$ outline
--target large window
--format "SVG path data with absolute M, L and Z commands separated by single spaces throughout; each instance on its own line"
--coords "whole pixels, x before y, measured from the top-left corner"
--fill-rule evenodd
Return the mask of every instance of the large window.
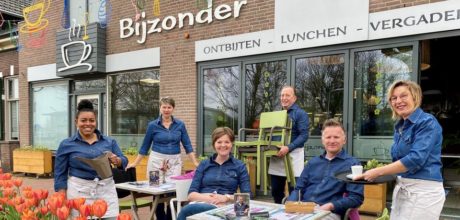
M 32 98 L 33 102 L 32 111 L 32 128 L 33 132 L 32 141 L 33 145 L 45 146 L 56 151 L 60 142 L 61 141 L 69 136 L 69 120 L 68 111 L 69 107 L 68 102 L 68 82 L 60 82 L 58 83 L 34 84 L 32 86 Z
M 8 130 L 7 139 L 12 140 L 18 140 L 19 136 L 19 101 L 19 93 L 18 78 L 16 77 L 14 78 L 8 78 L 7 81 L 7 101 L 7 114 L 8 122 L 7 120 L 8 126 Z
M 142 70 L 140 71 L 127 72 L 109 76 L 109 96 L 110 110 L 109 121 L 109 134 L 116 139 L 121 147 L 140 147 L 147 128 L 147 123 L 158 117 L 159 113 L 159 90 L 160 76 L 158 70 Z
M 104 16 L 105 19 L 106 7 L 105 0 L 70 0 L 69 7 L 69 17 L 71 21 L 74 19 L 76 20 L 77 24 L 83 25 L 86 24 L 86 16 L 87 18 L 87 24 L 99 21 L 99 17 L 97 16 Z
M 281 110 L 280 99 L 279 99 L 281 90 L 284 85 L 286 85 L 287 79 L 287 61 L 274 61 L 270 62 L 266 62 L 254 63 L 245 65 L 245 128 L 252 128 L 258 126 L 259 115 L 263 112 L 268 112 L 277 110 Z
M 238 106 L 240 95 L 240 70 L 239 66 L 231 66 L 229 67 L 215 68 L 205 69 L 203 73 L 204 90 L 203 113 L 204 111 L 203 124 L 204 144 L 203 144 L 205 152 L 213 152 L 211 145 L 211 134 L 214 129 L 218 127 L 227 126 L 237 132 L 238 128 Z
M 410 79 L 413 72 L 413 50 L 412 46 L 406 46 L 404 47 L 397 47 L 355 52 L 354 55 L 353 112 L 353 155 L 360 158 L 386 160 L 390 160 L 390 149 L 392 141 L 394 121 L 391 118 L 392 112 L 389 104 L 387 101 L 387 90 L 394 81 L 402 79 Z

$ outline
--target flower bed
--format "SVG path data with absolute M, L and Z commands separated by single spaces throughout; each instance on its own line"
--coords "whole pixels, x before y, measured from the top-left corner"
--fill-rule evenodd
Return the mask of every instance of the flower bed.
M 64 193 L 54 193 L 48 197 L 48 191 L 43 189 L 33 189 L 29 186 L 22 186 L 23 180 L 19 178 L 13 178 L 12 174 L 8 173 L 3 173 L 0 168 L 0 219 L 11 220 L 58 220 L 56 219 L 63 220 L 71 219 L 70 214 L 73 209 L 78 211 L 79 216 L 73 219 L 78 220 L 95 219 L 99 219 L 107 212 L 107 205 L 106 201 L 99 199 L 93 202 L 93 204 L 85 204 L 86 200 L 82 198 L 67 200 Z M 118 220 L 130 220 L 131 216 L 127 213 L 123 213 L 118 216 Z

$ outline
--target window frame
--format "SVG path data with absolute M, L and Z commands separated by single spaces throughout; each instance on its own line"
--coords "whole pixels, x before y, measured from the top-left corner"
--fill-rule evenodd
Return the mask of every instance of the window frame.
M 20 135 L 19 126 L 19 77 L 17 76 L 10 76 L 5 78 L 4 84 L 5 90 L 5 118 L 7 119 L 5 122 L 5 137 L 4 135 L 6 141 L 12 140 L 16 141 L 19 140 L 19 133 Z M 13 102 L 16 103 L 16 121 L 17 133 L 17 137 L 13 137 L 12 130 L 13 116 L 12 118 L 11 106 Z M 17 93 L 17 97 L 10 98 L 10 82 L 12 81 L 16 81 L 16 85 L 12 85 L 15 87 L 16 91 L 13 91 L 13 93 Z

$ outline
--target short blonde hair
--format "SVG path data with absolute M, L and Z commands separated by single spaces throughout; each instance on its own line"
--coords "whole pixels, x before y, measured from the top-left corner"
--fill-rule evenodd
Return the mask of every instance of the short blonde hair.
M 335 119 L 329 119 L 325 120 L 323 124 L 321 132 L 322 131 L 323 131 L 328 127 L 337 127 L 341 128 L 344 133 L 346 133 L 342 123 L 339 121 Z
M 213 131 L 211 136 L 212 140 L 212 146 L 214 149 L 215 151 L 215 142 L 220 138 L 226 135 L 227 135 L 232 143 L 234 142 L 235 138 L 235 136 L 233 130 L 227 127 L 218 127 Z
M 421 87 L 415 82 L 407 80 L 401 80 L 394 82 L 390 87 L 387 93 L 387 100 L 392 110 L 392 118 L 398 121 L 401 117 L 396 113 L 391 104 L 391 98 L 394 91 L 397 87 L 403 86 L 407 87 L 407 88 L 411 94 L 414 100 L 414 108 L 411 110 L 414 111 L 419 107 L 421 106 L 422 98 L 422 94 Z

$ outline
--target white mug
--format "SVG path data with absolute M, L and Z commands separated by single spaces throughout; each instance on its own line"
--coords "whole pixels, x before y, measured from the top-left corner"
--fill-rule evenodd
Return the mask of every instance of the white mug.
M 351 166 L 352 174 L 353 176 L 360 175 L 363 173 L 363 166 L 359 165 L 353 165 L 355 166 Z

